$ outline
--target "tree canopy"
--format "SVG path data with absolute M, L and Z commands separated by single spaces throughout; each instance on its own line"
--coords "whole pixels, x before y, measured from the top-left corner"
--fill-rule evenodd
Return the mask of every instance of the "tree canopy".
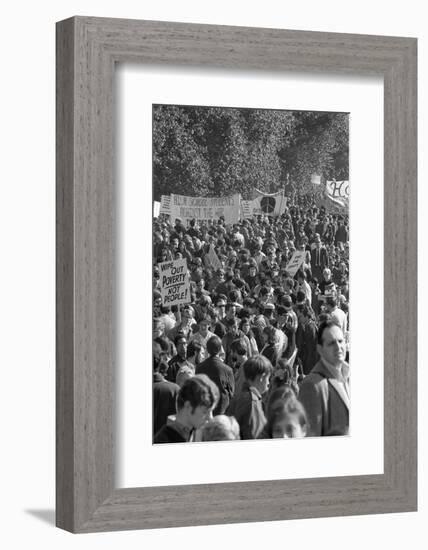
M 154 200 L 160 200 L 161 195 L 171 193 L 200 196 L 223 196 L 240 192 L 244 198 L 251 198 L 255 188 L 268 192 L 275 192 L 290 183 L 299 194 L 311 189 L 311 175 L 315 173 L 326 179 L 348 179 L 349 153 L 349 127 L 348 114 L 342 113 L 213 107 L 199 107 L 168 105 L 153 105 L 153 172 Z

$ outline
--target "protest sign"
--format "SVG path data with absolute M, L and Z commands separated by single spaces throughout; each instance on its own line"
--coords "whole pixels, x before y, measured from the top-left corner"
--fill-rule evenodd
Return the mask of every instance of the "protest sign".
M 240 194 L 224 197 L 195 197 L 172 194 L 170 194 L 169 213 L 173 222 L 176 218 L 180 218 L 184 222 L 194 219 L 200 221 L 217 220 L 220 216 L 224 216 L 226 224 L 237 223 L 240 217 Z
M 349 187 L 349 181 L 337 181 L 334 179 L 330 181 L 326 181 L 326 188 L 325 186 L 326 195 L 329 199 L 340 206 L 347 207 L 348 205 L 350 188 Z
M 216 271 L 222 268 L 222 265 L 216 253 L 213 245 L 211 244 L 208 252 L 207 257 L 211 267 L 214 271 Z
M 291 275 L 289 276 L 294 277 L 297 272 L 304 261 L 306 255 L 306 251 L 295 251 L 286 267 L 286 271 Z
M 187 263 L 186 259 L 172 260 L 174 261 L 163 262 L 158 264 L 159 269 L 162 301 L 162 305 L 169 306 L 190 303 L 190 282 L 187 267 Z
M 270 194 L 265 193 L 256 189 L 255 192 L 256 197 L 249 201 L 242 201 L 242 212 L 244 218 L 248 218 L 254 215 L 259 215 L 280 216 L 286 210 L 287 199 L 282 190 L 276 193 Z

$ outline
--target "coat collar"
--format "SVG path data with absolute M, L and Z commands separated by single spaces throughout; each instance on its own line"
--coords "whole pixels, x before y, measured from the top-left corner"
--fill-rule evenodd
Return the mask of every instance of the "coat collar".
M 347 381 L 345 382 L 334 376 L 332 371 L 333 370 L 329 369 L 321 360 L 317 362 L 312 371 L 313 373 L 317 373 L 327 379 L 327 380 L 335 390 L 342 400 L 349 411 L 350 408 L 350 401 L 348 385 Z M 347 376 L 348 370 L 349 372 L 349 367 L 347 363 L 344 363 L 345 376 Z

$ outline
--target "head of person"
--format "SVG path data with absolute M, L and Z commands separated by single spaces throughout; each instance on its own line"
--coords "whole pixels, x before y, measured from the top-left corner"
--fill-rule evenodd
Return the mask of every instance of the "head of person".
M 240 330 L 246 335 L 248 335 L 250 333 L 251 327 L 250 320 L 248 316 L 243 316 L 240 325 Z
M 250 277 L 254 278 L 257 274 L 257 266 L 255 265 L 251 265 L 249 266 L 249 270 L 248 272 Z
M 316 277 L 313 277 L 309 279 L 309 284 L 312 290 L 314 290 L 318 288 L 319 281 L 318 280 Z
M 241 339 L 236 339 L 238 340 L 233 341 L 231 345 L 230 352 L 230 361 L 232 367 L 238 367 L 242 364 L 247 360 L 247 351 L 246 347 Z
M 329 313 L 333 312 L 336 309 L 337 305 L 337 299 L 334 297 L 328 297 L 325 302 L 326 310 Z
M 210 329 L 211 322 L 209 317 L 208 316 L 204 316 L 200 322 L 199 325 L 199 331 L 202 336 L 205 337 Z
M 227 332 L 228 333 L 236 337 L 239 333 L 239 323 L 237 317 L 232 317 L 234 318 L 228 318 L 226 322 L 226 326 Z
M 240 431 L 239 424 L 233 416 L 217 415 L 203 426 L 201 437 L 202 441 L 213 441 L 236 440 L 240 439 Z
M 335 366 L 341 366 L 345 359 L 346 351 L 345 339 L 342 330 L 332 321 L 321 322 L 320 327 L 319 325 L 317 340 L 318 338 L 317 350 L 321 358 L 325 360 L 328 364 Z
M 194 372 L 192 368 L 188 365 L 187 364 L 182 366 L 181 366 L 177 373 L 176 378 L 176 384 L 182 387 L 186 381 L 190 378 L 194 376 Z
M 279 438 L 283 439 L 292 438 L 301 438 L 306 436 L 308 423 L 306 414 L 303 406 L 298 400 L 295 395 L 291 394 L 287 396 L 273 401 L 269 409 L 267 421 L 267 430 L 271 438 Z
M 276 369 L 272 378 L 272 389 L 279 388 L 288 388 L 292 390 L 297 397 L 299 390 L 297 383 L 298 374 L 297 373 L 297 366 L 292 365 L 285 359 L 282 358 L 278 360 Z
M 177 418 L 182 423 L 189 428 L 194 429 L 200 428 L 203 424 L 212 418 L 212 412 L 216 405 L 219 399 L 219 391 L 215 383 L 210 380 L 206 375 L 200 374 L 189 378 L 185 380 L 177 396 Z
M 183 360 L 187 358 L 187 340 L 183 333 L 179 333 L 175 336 L 174 340 L 174 344 L 176 348 L 177 352 L 177 355 Z
M 208 339 L 206 346 L 207 350 L 209 356 L 218 356 L 222 349 L 222 344 L 221 340 L 218 336 L 214 335 Z
M 315 246 L 317 249 L 321 248 L 321 239 L 319 234 L 317 233 L 316 233 L 314 238 L 314 242 Z
M 165 323 L 161 320 L 158 318 L 154 318 L 153 321 L 153 339 L 160 337 L 162 337 L 165 333 Z
M 189 344 L 187 348 L 187 359 L 195 365 L 199 365 L 205 358 L 205 351 L 203 346 L 199 342 L 192 340 Z
M 328 268 L 324 268 L 323 273 L 323 278 L 325 282 L 329 282 L 331 279 L 331 270 Z
M 245 379 L 249 385 L 254 387 L 263 395 L 268 390 L 270 378 L 273 369 L 271 363 L 267 357 L 259 354 L 251 357 L 244 363 L 243 367 Z
M 235 303 L 229 302 L 226 306 L 226 315 L 228 319 L 234 319 L 236 315 L 237 311 L 237 309 Z

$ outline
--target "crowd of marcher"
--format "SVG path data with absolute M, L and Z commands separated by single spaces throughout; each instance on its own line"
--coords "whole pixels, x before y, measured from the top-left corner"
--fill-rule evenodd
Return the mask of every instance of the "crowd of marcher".
M 318 207 L 310 196 L 289 198 L 287 210 L 280 217 L 258 216 L 228 225 L 222 218 L 208 222 L 173 220 L 161 215 L 153 222 L 153 421 L 154 443 L 311 436 L 348 434 L 349 424 L 349 220 L 347 214 L 332 213 Z M 186 258 L 190 281 L 190 296 L 188 304 L 170 307 L 162 304 L 158 263 Z M 295 250 L 305 252 L 302 265 L 293 277 L 286 269 Z M 218 259 L 213 263 L 212 250 Z

